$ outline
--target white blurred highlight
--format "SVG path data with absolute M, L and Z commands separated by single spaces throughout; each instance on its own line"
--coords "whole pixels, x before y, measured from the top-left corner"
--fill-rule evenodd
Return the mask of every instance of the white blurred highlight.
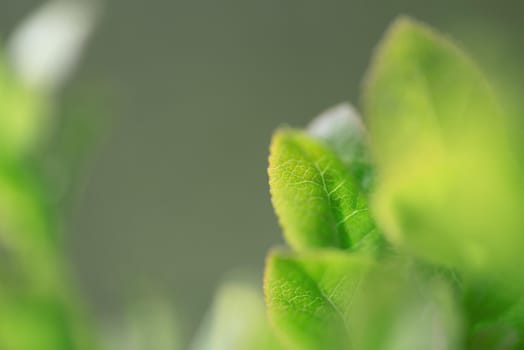
M 351 130 L 357 130 L 362 133 L 364 133 L 365 129 L 359 114 L 351 104 L 345 102 L 337 105 L 327 110 L 322 113 L 310 123 L 307 129 L 311 135 L 322 138 L 330 136 L 335 131 L 345 128 L 349 125 Z
M 53 91 L 60 87 L 69 76 L 79 59 L 88 38 L 94 27 L 98 12 L 94 2 L 67 0 L 53 0 L 46 3 L 20 23 L 10 38 L 8 45 L 8 57 L 11 65 L 23 81 L 31 87 Z

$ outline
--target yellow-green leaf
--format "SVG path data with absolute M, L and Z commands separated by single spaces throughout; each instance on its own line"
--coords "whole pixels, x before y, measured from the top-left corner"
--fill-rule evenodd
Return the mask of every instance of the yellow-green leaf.
M 424 26 L 409 19 L 403 18 L 395 22 L 377 51 L 367 80 L 364 98 L 365 113 L 370 129 L 372 145 L 377 168 L 377 178 L 373 206 L 376 219 L 390 239 L 415 254 L 431 261 L 464 270 L 477 276 L 503 279 L 502 275 L 519 273 L 516 267 L 522 259 L 521 249 L 524 245 L 524 217 L 521 213 L 524 206 L 523 185 L 508 139 L 508 123 L 489 86 L 478 70 L 460 50 L 447 40 Z
M 302 132 L 294 130 L 285 129 L 276 132 L 272 141 L 269 168 L 270 189 L 273 205 L 284 231 L 285 239 L 296 250 L 319 247 L 331 247 L 344 249 L 355 248 L 375 239 L 373 222 L 369 213 L 366 199 L 361 192 L 357 183 L 337 156 L 324 145 Z
M 264 285 L 269 318 L 278 336 L 291 350 L 346 349 L 349 345 L 346 323 L 348 314 L 352 304 L 352 296 L 359 287 L 367 269 L 371 266 L 372 262 L 366 257 L 353 255 L 336 250 L 320 250 L 320 251 L 296 254 L 276 252 L 271 253 L 267 261 Z

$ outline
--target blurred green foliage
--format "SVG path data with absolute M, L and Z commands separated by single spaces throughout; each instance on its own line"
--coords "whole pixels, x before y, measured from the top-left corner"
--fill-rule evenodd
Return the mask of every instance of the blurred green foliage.
M 276 132 L 272 145 L 269 171 L 272 201 L 292 251 L 275 250 L 268 257 L 264 284 L 269 322 L 257 283 L 229 280 L 220 288 L 209 313 L 193 345 L 193 349 L 365 349 L 522 349 L 523 303 L 520 297 L 524 283 L 519 273 L 522 239 L 522 167 L 513 147 L 519 144 L 516 118 L 520 105 L 510 103 L 505 110 L 475 66 L 456 47 L 424 26 L 404 18 L 396 22 L 376 52 L 364 92 L 364 112 L 371 139 L 355 111 L 346 106 L 327 112 L 311 124 L 306 132 L 287 129 Z M 78 176 L 85 170 L 84 163 L 105 123 L 84 100 L 65 107 L 71 118 L 52 120 L 56 113 L 53 94 L 27 85 L 0 52 L 0 311 L 0 348 L 10 350 L 99 349 L 97 336 L 74 286 L 64 254 L 61 217 Z M 106 345 L 111 348 L 164 350 L 180 347 L 180 333 L 169 302 L 157 297 L 130 305 L 122 326 L 107 332 Z M 46 176 L 58 168 L 59 180 Z
M 0 49 L 0 96 L 2 100 L 0 107 L 0 113 L 2 117 L 0 120 L 0 149 L 2 152 L 2 158 L 12 158 L 23 157 L 33 150 L 40 138 L 42 133 L 41 129 L 48 125 L 47 116 L 47 100 L 42 95 L 40 91 L 36 91 L 28 87 L 21 81 L 7 64 L 3 50 Z
M 233 276 L 226 279 L 216 292 L 213 303 L 202 324 L 191 347 L 191 350 L 242 350 L 246 349 L 257 350 L 264 350 L 268 349 L 283 350 L 267 323 L 265 308 L 259 284 L 250 278 L 238 276 Z
M 0 310 L 0 348 L 12 350 L 42 350 L 97 349 L 97 339 L 92 333 L 92 328 L 71 278 L 68 264 L 64 252 L 61 221 L 62 213 L 55 187 L 51 183 L 44 166 L 45 149 L 53 124 L 55 91 L 30 84 L 23 73 L 15 68 L 7 52 L 0 48 Z M 28 21 L 21 29 L 40 24 L 48 22 Z M 53 52 L 58 60 L 66 56 L 67 52 Z M 48 44 L 57 39 L 50 35 L 46 40 Z M 46 33 L 47 27 L 39 27 L 39 32 Z M 56 160 L 65 165 L 64 158 Z M 59 7 L 60 3 L 54 1 L 53 6 Z M 42 49 L 46 47 L 33 45 Z M 64 148 L 70 148 L 68 143 Z M 82 154 L 76 153 L 76 158 Z
M 455 45 L 426 26 L 408 18 L 400 18 L 394 23 L 377 49 L 366 79 L 363 95 L 364 118 L 370 134 L 368 143 L 362 123 L 356 122 L 354 111 L 331 111 L 310 126 L 310 137 L 300 131 L 280 130 L 275 133 L 270 151 L 269 174 L 273 205 L 293 253 L 271 253 L 266 267 L 265 286 L 269 319 L 276 334 L 287 349 L 363 349 L 367 350 L 420 349 L 523 349 L 522 304 L 520 299 L 524 286 L 520 271 L 524 241 L 522 165 L 514 147 L 518 142 L 513 131 L 517 126 L 513 105 L 506 109 L 497 101 L 496 94 L 476 67 Z M 340 226 L 361 210 L 365 210 L 373 229 L 362 230 L 361 224 Z M 389 243 L 371 237 L 365 250 L 353 237 L 363 240 L 382 232 Z M 367 269 L 356 268 L 363 254 L 373 261 Z M 344 231 L 348 244 L 339 244 L 340 231 Z M 337 249 L 332 252 L 322 251 L 327 245 Z M 370 182 L 361 181 L 366 172 Z
M 0 215 L 1 219 L 0 232 L 1 287 L 0 292 L 0 349 L 95 349 L 94 340 L 89 333 L 87 322 L 70 281 L 69 273 L 63 252 L 60 221 L 60 214 L 54 204 L 48 200 L 53 197 L 49 192 L 49 187 L 37 160 L 37 148 L 47 131 L 50 100 L 45 97 L 43 91 L 36 91 L 25 85 L 0 57 Z
M 380 177 L 375 193 L 375 214 L 387 231 L 389 238 L 411 250 L 415 254 L 444 265 L 466 269 L 471 273 L 490 274 L 495 278 L 502 273 L 518 275 L 515 265 L 519 262 L 524 237 L 521 233 L 524 223 L 520 210 L 524 207 L 521 177 L 509 137 L 512 126 L 485 80 L 470 61 L 446 41 L 424 28 L 414 30 L 413 24 L 407 20 L 397 22 L 377 51 L 365 88 L 364 107 L 371 134 L 376 167 Z M 497 240 L 492 236 L 497 231 Z

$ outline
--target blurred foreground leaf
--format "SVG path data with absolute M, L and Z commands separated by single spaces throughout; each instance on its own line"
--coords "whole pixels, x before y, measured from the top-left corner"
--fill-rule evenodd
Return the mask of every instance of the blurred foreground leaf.
M 25 40 L 36 35 L 49 43 L 61 35 L 72 35 L 71 31 L 57 34 L 55 25 L 73 13 L 57 11 L 60 3 L 67 7 L 66 2 L 56 0 L 48 8 L 55 8 L 44 17 L 37 16 L 16 30 L 7 55 L 0 48 L 0 311 L 0 348 L 8 350 L 92 350 L 97 348 L 86 315 L 71 282 L 68 264 L 63 253 L 62 230 L 60 222 L 61 214 L 52 200 L 54 195 L 39 166 L 37 154 L 50 130 L 53 101 L 56 85 L 37 84 L 38 74 L 46 74 L 49 79 L 58 78 L 59 72 L 45 65 L 51 63 L 64 71 L 67 59 L 65 51 L 44 45 L 41 41 Z M 79 49 L 74 38 L 69 36 L 66 45 L 78 55 Z M 37 72 L 25 64 L 30 61 L 42 68 Z
M 205 321 L 198 333 L 191 350 L 283 350 L 273 335 L 268 325 L 262 296 L 257 285 L 235 279 L 223 284 L 215 296 L 213 304 L 206 317 Z
M 125 314 L 121 321 L 112 320 L 105 325 L 102 331 L 105 335 L 105 349 L 112 350 L 110 349 L 140 350 L 144 349 L 153 350 L 177 350 L 181 349 L 181 337 L 180 326 L 172 303 L 168 298 L 155 294 L 154 295 L 137 297 L 127 306 Z
M 48 122 L 48 103 L 42 95 L 42 93 L 28 87 L 20 81 L 10 68 L 5 60 L 2 48 L 0 48 L 0 157 L 3 158 L 9 157 L 14 158 L 26 155 L 29 151 L 33 149 L 40 139 L 42 131 Z
M 447 280 L 436 274 L 424 274 L 412 261 L 400 259 L 383 261 L 369 272 L 354 295 L 348 322 L 352 344 L 351 349 L 382 350 L 409 350 L 414 349 L 443 350 L 464 349 L 464 327 L 457 293 Z
M 524 245 L 524 217 L 521 213 L 524 203 L 522 179 L 514 158 L 508 131 L 510 126 L 497 103 L 490 88 L 475 66 L 453 45 L 424 26 L 406 18 L 395 22 L 377 51 L 367 81 L 364 98 L 366 117 L 369 123 L 377 169 L 377 181 L 373 204 L 378 221 L 391 240 L 412 253 L 436 263 L 462 270 L 476 277 L 494 279 L 508 286 L 524 282 L 517 267 L 523 262 L 521 249 Z M 515 276 L 512 280 L 505 280 L 508 275 Z

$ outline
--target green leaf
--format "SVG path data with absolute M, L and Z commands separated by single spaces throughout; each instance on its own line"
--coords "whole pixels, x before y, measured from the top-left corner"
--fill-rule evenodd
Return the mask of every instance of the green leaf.
M 22 288 L 7 288 L 3 282 L 0 294 L 0 307 L 3 311 L 0 315 L 0 345 L 2 349 L 47 350 L 91 350 L 97 348 L 84 324 L 85 318 L 74 305 L 73 301 L 64 294 L 40 293 Z
M 408 259 L 385 260 L 378 264 L 366 257 L 335 250 L 317 250 L 316 252 L 298 253 L 273 252 L 268 258 L 265 279 L 265 292 L 269 318 L 277 334 L 290 349 L 356 349 L 379 350 L 432 349 L 460 350 L 463 340 L 462 319 L 456 293 L 447 281 L 439 275 L 425 273 L 415 264 Z
M 4 349 L 19 349 L 66 350 L 73 349 L 75 345 L 71 336 L 72 330 L 67 318 L 67 312 L 64 308 L 61 302 L 50 298 L 29 298 L 19 294 L 10 296 L 0 295 L 0 304 L 2 307 L 2 313 L 0 317 L 0 343 Z
M 353 255 L 335 250 L 322 250 L 314 252 L 293 254 L 277 252 L 271 253 L 267 261 L 264 285 L 269 318 L 277 334 L 290 349 L 344 349 L 350 344 L 347 335 L 347 317 L 352 305 L 352 296 L 358 288 L 366 271 L 373 263 L 366 257 Z
M 482 350 L 495 349 L 499 350 L 508 349 L 524 349 L 524 339 L 522 335 L 524 334 L 524 298 L 520 297 L 518 301 L 508 310 L 501 316 L 492 318 L 484 322 L 478 324 L 474 326 L 471 333 L 470 342 L 468 349 L 477 350 Z
M 374 212 L 381 227 L 395 243 L 416 255 L 437 263 L 463 270 L 470 274 L 497 280 L 507 285 L 515 285 L 516 281 L 504 281 L 507 274 L 519 275 L 518 267 L 522 261 L 521 248 L 524 244 L 524 216 L 520 213 L 524 205 L 523 186 L 519 170 L 513 157 L 508 136 L 508 124 L 487 83 L 477 69 L 463 53 L 447 40 L 420 24 L 405 18 L 397 20 L 378 49 L 367 80 L 364 98 L 365 113 L 370 129 L 373 150 L 377 168 L 377 178 L 373 204 Z
M 370 157 L 368 150 L 368 138 L 366 129 L 357 111 L 349 103 L 343 103 L 326 111 L 313 120 L 309 125 L 307 129 L 309 134 L 326 143 L 337 155 L 360 185 L 361 189 L 368 192 L 371 185 L 372 167 Z
M 462 300 L 464 312 L 467 317 L 470 324 L 475 325 L 495 320 L 499 318 L 510 310 L 518 299 L 514 294 L 514 290 L 505 288 L 497 281 L 486 279 L 469 280 L 469 279 L 462 277 L 459 284 L 462 292 Z
M 505 323 L 496 323 L 492 324 L 485 324 L 481 325 L 474 330 L 471 336 L 470 342 L 468 345 L 467 349 L 476 350 L 504 350 L 508 349 L 513 350 L 522 349 L 523 344 L 518 329 Z
M 286 129 L 275 132 L 270 151 L 269 168 L 270 190 L 274 207 L 284 231 L 285 238 L 292 247 L 298 250 L 319 247 L 332 247 L 344 249 L 355 249 L 360 245 L 365 245 L 375 239 L 374 225 L 368 211 L 367 202 L 358 185 L 335 154 L 324 145 L 302 132 Z

